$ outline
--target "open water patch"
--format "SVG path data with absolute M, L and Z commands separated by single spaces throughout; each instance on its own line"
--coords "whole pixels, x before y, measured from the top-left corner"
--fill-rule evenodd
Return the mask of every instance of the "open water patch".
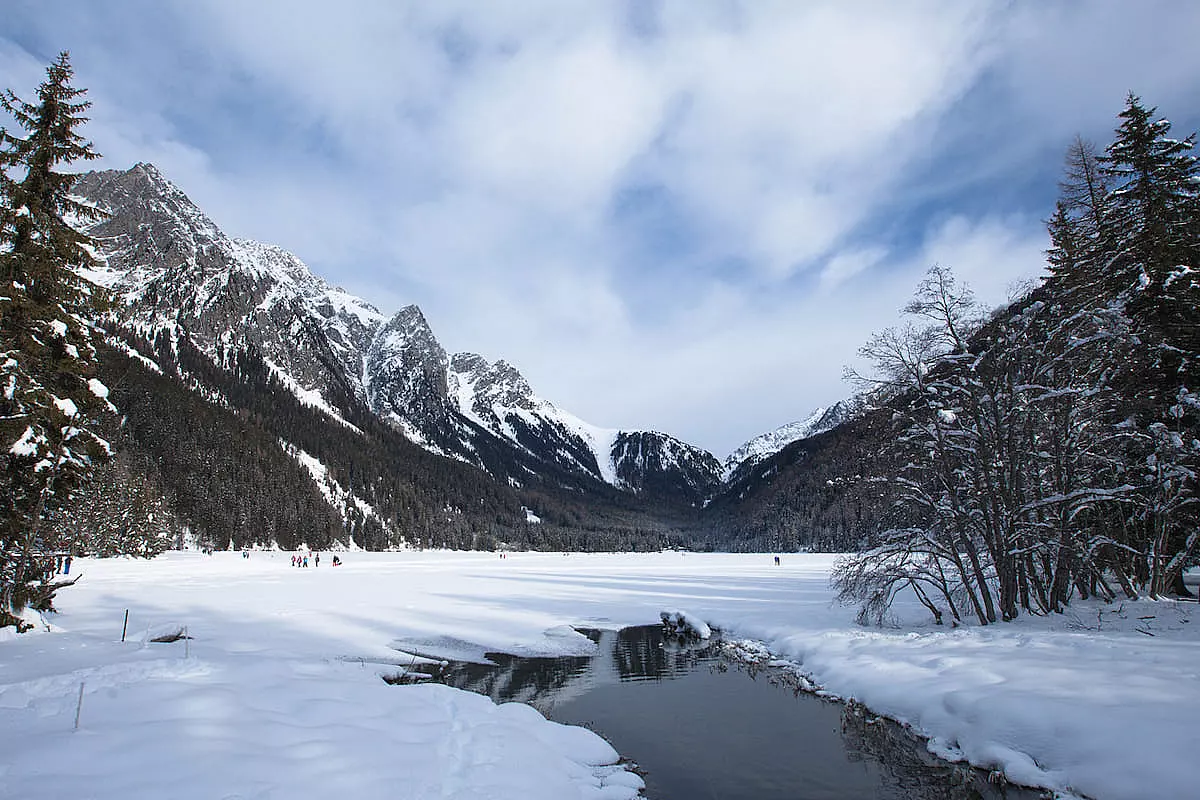
M 491 664 L 456 662 L 415 667 L 441 683 L 486 695 L 498 702 L 528 702 L 553 721 L 588 727 L 603 736 L 625 757 L 635 762 L 647 785 L 645 795 L 656 800 L 844 800 L 851 797 L 896 800 L 1030 800 L 1043 796 L 1036 791 L 993 783 L 986 772 L 941 760 L 929 753 L 923 740 L 898 724 L 872 715 L 860 705 L 835 702 L 807 692 L 803 681 L 785 670 L 752 664 L 730 656 L 731 649 L 720 641 L 682 641 L 666 635 L 658 625 L 611 631 L 581 630 L 598 645 L 595 656 L 530 658 L 488 652 Z

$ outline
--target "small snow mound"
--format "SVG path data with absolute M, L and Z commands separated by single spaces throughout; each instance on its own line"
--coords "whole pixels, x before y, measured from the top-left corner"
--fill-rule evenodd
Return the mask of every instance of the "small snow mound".
M 15 626 L 0 627 L 0 643 L 12 641 L 31 632 L 44 633 L 42 632 L 60 631 L 58 627 L 53 625 L 42 613 L 27 607 L 18 612 L 14 612 L 19 624 Z M 25 632 L 19 634 L 18 629 Z M 0 693 L 4 689 L 0 687 Z
M 670 632 L 677 635 L 702 639 L 707 639 L 711 637 L 712 631 L 709 625 L 699 618 L 685 611 L 677 610 L 665 610 L 659 613 L 663 626 Z
M 88 380 L 88 387 L 92 394 L 101 399 L 107 399 L 109 395 L 109 390 L 104 383 L 94 377 Z
M 35 455 L 38 451 L 38 446 L 41 441 L 44 441 L 44 437 L 38 437 L 31 426 L 27 426 L 26 430 L 22 435 L 9 449 L 10 454 L 20 457 L 27 457 Z
M 728 641 L 723 644 L 722 650 L 727 656 L 743 663 L 758 664 L 770 664 L 773 656 L 763 643 L 753 640 L 745 639 L 743 640 Z
M 172 643 L 187 638 L 192 638 L 188 632 L 186 625 L 176 622 L 164 622 L 147 626 L 140 642 L 145 646 L 151 643 Z
M 545 656 L 568 656 L 593 655 L 598 652 L 598 646 L 589 638 L 568 624 L 550 628 L 544 631 L 544 640 L 540 648 Z
M 56 398 L 54 401 L 55 406 L 68 418 L 74 418 L 78 413 L 78 408 L 74 401 L 69 398 Z

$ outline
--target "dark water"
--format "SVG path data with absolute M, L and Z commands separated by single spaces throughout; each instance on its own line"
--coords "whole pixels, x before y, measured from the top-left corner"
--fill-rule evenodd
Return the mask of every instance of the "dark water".
M 779 670 L 748 666 L 722 657 L 719 643 L 684 644 L 665 638 L 660 627 L 627 628 L 619 632 L 583 631 L 600 646 L 597 656 L 548 659 L 489 654 L 498 666 L 453 663 L 436 677 L 441 682 L 487 695 L 500 702 L 516 700 L 529 703 L 557 722 L 587 726 L 601 734 L 625 757 L 635 762 L 647 783 L 646 796 L 656 800 L 824 800 L 851 798 L 893 798 L 897 800 L 1032 800 L 1039 793 L 990 785 L 984 773 L 934 759 L 921 741 L 896 724 L 874 718 L 862 709 L 829 701 L 796 690 L 794 680 Z

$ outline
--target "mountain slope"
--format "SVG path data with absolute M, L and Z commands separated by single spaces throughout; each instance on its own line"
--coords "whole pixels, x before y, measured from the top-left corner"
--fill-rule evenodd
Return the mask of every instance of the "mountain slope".
M 749 467 L 778 452 L 792 442 L 814 436 L 832 429 L 846 422 L 851 414 L 851 407 L 848 402 L 840 401 L 831 406 L 817 408 L 809 416 L 753 438 L 734 451 L 726 460 L 724 466 L 726 479 L 732 477 L 736 470 L 743 466 Z
M 140 164 L 127 171 L 92 172 L 82 177 L 72 191 L 110 215 L 87 230 L 97 241 L 105 266 L 88 276 L 111 290 L 116 302 L 114 315 L 122 324 L 150 338 L 165 332 L 173 339 L 182 331 L 207 355 L 217 363 L 238 349 L 254 346 L 304 401 L 337 415 L 329 398 L 343 394 L 364 397 L 355 362 L 384 318 L 377 309 L 312 275 L 297 258 L 276 247 L 228 237 L 152 165 Z
M 638 509 L 651 499 L 667 506 L 667 515 L 703 503 L 717 485 L 695 469 L 695 461 L 709 455 L 685 446 L 660 448 L 660 455 L 636 467 L 617 463 L 630 455 L 613 449 L 620 436 L 657 437 L 661 434 L 626 433 L 591 426 L 539 397 L 511 364 L 467 353 L 450 355 L 440 345 L 418 306 L 407 306 L 388 319 L 374 307 L 313 275 L 298 258 L 277 247 L 229 237 L 151 164 L 139 164 L 129 170 L 96 172 L 82 176 L 72 191 L 107 213 L 107 218 L 86 228 L 96 241 L 101 266 L 88 276 L 110 289 L 114 302 L 108 324 L 126 332 L 120 347 L 178 376 L 208 399 L 233 406 L 221 377 L 191 359 L 189 368 L 181 369 L 182 350 L 194 351 L 218 370 L 238 370 L 246 358 L 262 364 L 278 384 L 305 405 L 319 410 L 353 435 L 363 431 L 365 412 L 386 423 L 422 449 L 478 468 L 503 485 L 538 492 L 541 504 L 525 503 L 542 517 L 550 496 L 566 491 L 605 508 L 626 492 Z
M 613 461 L 620 484 L 640 494 L 655 497 L 692 497 L 694 506 L 706 502 L 721 484 L 722 474 L 720 462 L 708 452 L 662 433 L 652 432 L 622 433 L 618 435 L 613 447 Z

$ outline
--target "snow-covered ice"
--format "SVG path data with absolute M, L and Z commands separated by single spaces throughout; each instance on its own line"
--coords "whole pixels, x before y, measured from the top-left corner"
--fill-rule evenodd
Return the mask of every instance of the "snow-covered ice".
M 614 628 L 656 622 L 662 609 L 687 608 L 689 617 L 766 646 L 773 658 L 791 661 L 822 689 L 914 725 L 939 753 L 1002 769 L 1013 779 L 1111 800 L 1192 796 L 1200 731 L 1200 607 L 1193 603 L 1081 604 L 1062 615 L 985 628 L 942 629 L 929 625 L 915 603 L 896 608 L 895 628 L 865 629 L 853 625 L 854 612 L 831 603 L 830 557 L 789 555 L 778 568 L 770 556 L 670 553 L 639 555 L 408 552 L 388 554 L 353 553 L 339 567 L 291 568 L 288 553 L 172 553 L 151 561 L 77 559 L 81 582 L 61 594 L 53 630 L 0 639 L 0 797 L 41 798 L 320 798 L 602 798 L 633 797 L 639 780 L 616 765 L 614 749 L 590 731 L 548 723 L 535 710 L 433 685 L 388 687 L 379 677 L 396 673 L 414 658 L 403 647 L 446 653 L 504 651 L 525 655 L 585 655 L 595 646 L 565 625 Z M 157 645 L 149 641 L 158 631 L 185 628 L 190 638 Z M 126 608 L 131 612 L 127 642 L 119 642 Z M 83 695 L 78 731 L 73 727 L 81 683 Z

